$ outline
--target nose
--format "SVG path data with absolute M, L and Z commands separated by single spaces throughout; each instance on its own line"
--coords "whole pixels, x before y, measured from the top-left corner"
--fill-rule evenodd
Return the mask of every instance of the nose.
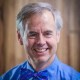
M 44 46 L 46 42 L 44 37 L 41 33 L 39 36 L 38 34 L 37 41 L 37 46 L 41 46 L 42 48 L 43 44 Z

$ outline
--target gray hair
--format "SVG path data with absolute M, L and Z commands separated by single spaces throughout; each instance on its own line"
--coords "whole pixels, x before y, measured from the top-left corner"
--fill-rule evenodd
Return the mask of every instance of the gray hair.
M 20 31 L 21 35 L 23 35 L 25 30 L 25 27 L 23 25 L 23 20 L 26 19 L 30 18 L 33 14 L 39 13 L 43 11 L 43 10 L 47 10 L 51 12 L 55 20 L 56 27 L 57 31 L 60 31 L 62 27 L 63 21 L 62 23 L 62 19 L 60 13 L 60 12 L 53 8 L 50 4 L 46 3 L 43 3 L 39 2 L 37 3 L 31 3 L 23 7 L 17 16 L 17 21 L 16 22 L 17 26 L 17 30 Z

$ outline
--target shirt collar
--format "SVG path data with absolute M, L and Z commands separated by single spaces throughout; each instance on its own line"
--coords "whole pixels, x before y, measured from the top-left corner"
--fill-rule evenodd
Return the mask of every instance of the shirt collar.
M 58 58 L 56 54 L 53 61 L 47 68 L 44 69 L 47 70 L 49 75 L 47 76 L 52 77 L 54 76 L 55 77 L 57 73 L 58 69 L 58 66 L 60 63 Z
M 49 76 L 53 76 L 53 74 L 56 74 L 59 63 L 59 61 L 57 55 L 55 55 L 53 62 L 47 67 L 43 70 L 41 71 L 47 70 L 49 74 Z M 23 66 L 22 67 L 22 68 L 26 68 L 34 72 L 35 71 L 29 63 L 28 61 L 26 62 L 25 62 Z

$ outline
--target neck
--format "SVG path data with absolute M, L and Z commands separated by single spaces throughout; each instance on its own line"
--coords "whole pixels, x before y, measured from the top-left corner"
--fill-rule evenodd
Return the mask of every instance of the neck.
M 52 56 L 45 62 L 36 62 L 31 59 L 31 58 L 28 60 L 32 67 L 37 71 L 39 71 L 44 69 L 50 65 L 54 59 L 55 55 L 53 56 Z

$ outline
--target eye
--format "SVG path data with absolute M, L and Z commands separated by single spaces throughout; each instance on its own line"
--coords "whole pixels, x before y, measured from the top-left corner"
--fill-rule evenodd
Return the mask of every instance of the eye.
M 44 36 L 48 38 L 52 37 L 53 33 L 52 31 L 46 31 L 45 33 L 44 31 Z
M 32 31 L 28 33 L 28 37 L 31 38 L 36 38 L 38 34 L 36 32 Z

